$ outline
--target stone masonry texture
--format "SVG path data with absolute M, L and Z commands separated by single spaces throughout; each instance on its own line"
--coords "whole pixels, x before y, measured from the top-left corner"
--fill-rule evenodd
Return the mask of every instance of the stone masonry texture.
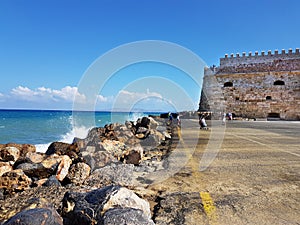
M 267 55 L 263 52 L 259 56 L 257 52 L 253 56 L 250 52 L 247 57 L 244 52 L 241 57 L 238 53 L 235 58 L 233 54 L 229 58 L 226 54 L 225 57 L 220 59 L 220 66 L 216 67 L 206 68 L 204 72 L 203 84 L 200 102 L 199 106 L 199 110 L 205 110 L 214 111 L 215 117 L 221 116 L 221 114 L 230 112 L 239 117 L 256 118 L 276 118 L 286 120 L 300 120 L 300 54 L 298 48 L 293 53 L 291 49 L 286 53 L 284 49 L 280 55 L 276 50 L 273 55 L 269 50 Z

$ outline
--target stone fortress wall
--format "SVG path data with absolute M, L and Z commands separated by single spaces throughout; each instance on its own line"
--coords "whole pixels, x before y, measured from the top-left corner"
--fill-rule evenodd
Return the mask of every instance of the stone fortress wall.
M 282 50 L 281 53 L 268 51 L 267 55 L 263 52 L 259 55 L 257 51 L 253 56 L 250 52 L 246 57 L 246 53 L 228 56 L 220 59 L 220 66 L 216 67 L 206 68 L 204 72 L 203 85 L 201 97 L 199 106 L 199 110 L 208 110 L 217 112 L 221 114 L 224 112 L 232 112 L 237 116 L 251 118 L 275 118 L 289 120 L 300 120 L 300 57 L 299 48 L 293 52 L 291 48 L 289 51 Z

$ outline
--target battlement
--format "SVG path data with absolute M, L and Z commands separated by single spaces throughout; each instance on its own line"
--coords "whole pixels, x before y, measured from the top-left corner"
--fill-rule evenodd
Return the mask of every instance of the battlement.
M 247 64 L 266 63 L 271 63 L 275 61 L 273 60 L 282 60 L 299 59 L 300 61 L 300 52 L 299 48 L 296 48 L 294 52 L 293 52 L 292 48 L 287 51 L 283 48 L 280 54 L 278 50 L 275 50 L 273 54 L 271 50 L 270 50 L 266 52 L 265 51 L 261 51 L 260 55 L 257 51 L 255 53 L 249 52 L 247 56 L 245 52 L 244 51 L 241 55 L 237 52 L 235 56 L 233 53 L 229 56 L 226 53 L 224 58 L 220 58 L 220 68 L 226 67 L 237 66 L 242 64 L 247 65 Z

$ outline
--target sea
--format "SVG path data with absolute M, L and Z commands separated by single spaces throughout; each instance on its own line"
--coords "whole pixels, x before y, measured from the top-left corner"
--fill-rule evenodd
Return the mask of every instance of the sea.
M 125 121 L 135 121 L 141 117 L 150 115 L 157 115 L 160 113 L 152 112 L 101 112 L 97 111 L 93 112 L 80 112 L 57 110 L 0 110 L 0 144 L 12 143 L 27 144 L 31 144 L 35 145 L 38 152 L 45 152 L 51 143 L 57 141 L 68 143 L 72 143 L 74 137 L 83 138 L 87 136 L 89 130 L 94 127 L 102 127 L 108 124 L 117 122 L 120 123 L 125 123 Z

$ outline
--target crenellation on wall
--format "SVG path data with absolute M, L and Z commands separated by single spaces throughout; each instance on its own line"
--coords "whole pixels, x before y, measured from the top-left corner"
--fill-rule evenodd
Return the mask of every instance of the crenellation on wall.
M 292 49 L 289 49 L 287 53 L 285 49 L 281 49 L 281 53 L 278 52 L 278 50 L 275 50 L 273 54 L 271 50 L 268 50 L 267 54 L 266 55 L 265 51 L 261 51 L 260 55 L 257 50 L 253 56 L 252 53 L 253 52 L 249 52 L 247 56 L 244 52 L 241 58 L 239 53 L 236 53 L 236 56 L 234 56 L 234 53 L 231 53 L 229 58 L 227 53 L 224 58 L 220 58 L 220 68 L 225 67 L 234 66 L 244 64 L 242 65 L 261 63 L 269 63 L 274 61 L 275 60 L 282 60 L 299 59 L 300 51 L 299 53 L 299 48 L 296 48 L 294 53 Z
M 216 67 L 206 68 L 204 72 L 203 85 L 199 109 L 205 108 L 214 112 L 218 112 L 217 115 L 221 115 L 224 112 L 232 112 L 237 116 L 251 118 L 266 118 L 270 116 L 278 115 L 278 119 L 291 120 L 300 120 L 300 57 L 299 48 L 296 48 L 294 52 L 290 48 L 287 52 L 283 49 L 280 54 L 276 49 L 273 54 L 269 49 L 266 55 L 263 50 L 259 56 L 257 51 L 254 56 L 250 51 L 247 57 L 244 51 L 241 56 L 237 53 L 235 58 L 232 53 L 229 59 L 228 55 L 220 59 L 220 66 Z

